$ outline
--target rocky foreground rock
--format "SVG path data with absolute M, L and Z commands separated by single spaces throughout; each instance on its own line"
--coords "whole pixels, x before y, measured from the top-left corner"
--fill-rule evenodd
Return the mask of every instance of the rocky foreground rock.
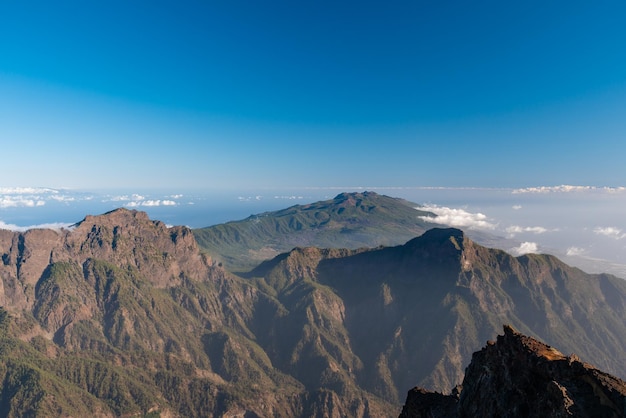
M 475 417 L 626 417 L 626 382 L 579 360 L 575 354 L 567 356 L 550 346 L 516 331 L 511 326 L 504 326 L 504 335 L 498 336 L 496 342 L 489 341 L 483 349 L 475 353 L 465 375 L 462 386 L 454 389 L 450 395 L 433 392 L 417 387 L 409 392 L 400 418 Z

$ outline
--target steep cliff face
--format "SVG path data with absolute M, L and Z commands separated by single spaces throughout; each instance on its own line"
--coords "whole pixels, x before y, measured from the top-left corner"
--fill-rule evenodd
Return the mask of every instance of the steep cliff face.
M 289 358 L 309 341 L 322 343 L 315 350 L 325 361 L 315 368 L 320 376 L 332 376 L 345 387 L 359 386 L 384 399 L 400 403 L 405 388 L 417 385 L 447 392 L 462 381 L 464 369 L 470 361 L 473 349 L 496 333 L 503 323 L 510 323 L 527 334 L 547 339 L 617 375 L 626 376 L 623 359 L 626 354 L 620 341 L 626 340 L 626 281 L 607 275 L 590 275 L 571 267 L 548 255 L 530 255 L 517 257 L 478 245 L 457 229 L 433 229 L 401 246 L 363 250 L 344 250 L 296 249 L 264 264 L 251 272 L 262 288 L 276 289 L 276 299 L 292 314 L 282 318 L 274 335 L 283 335 L 284 344 L 279 359 Z M 307 333 L 288 332 L 302 327 L 302 321 L 295 321 L 295 312 L 303 312 L 300 318 L 307 318 Z
M 452 395 L 445 395 L 418 388 L 410 390 L 400 418 L 439 417 L 599 417 L 623 417 L 626 412 L 626 382 L 583 362 L 574 354 L 566 356 L 554 348 L 505 326 L 504 334 L 473 355 L 471 363 L 467 368 L 460 393 L 458 388 Z
M 341 312 L 341 299 L 321 292 L 302 302 L 297 290 L 288 309 L 275 296 L 275 289 L 258 287 L 254 282 L 232 275 L 200 253 L 192 233 L 185 227 L 170 228 L 140 212 L 121 209 L 99 216 L 89 216 L 69 230 L 33 230 L 23 233 L 0 231 L 0 404 L 0 415 L 13 417 L 35 410 L 37 416 L 85 416 L 90 410 L 101 416 L 156 414 L 163 416 L 384 416 L 384 410 L 392 410 L 384 401 L 355 386 L 340 387 L 319 368 L 319 351 L 325 346 L 320 334 L 307 329 L 307 321 L 324 326 L 326 320 Z M 314 271 L 314 263 L 308 269 L 301 265 L 300 261 L 288 263 L 288 272 L 300 275 L 291 282 L 301 285 L 308 271 Z M 280 326 L 289 323 L 290 338 Z M 283 339 L 295 342 L 286 348 Z
M 97 259 L 120 266 L 130 266 L 149 279 L 152 285 L 162 288 L 181 284 L 181 277 L 207 277 L 210 271 L 211 260 L 201 255 L 191 231 L 184 227 L 167 228 L 162 222 L 153 222 L 142 212 L 120 209 L 98 217 L 88 216 L 70 230 L 59 231 L 44 229 L 30 230 L 24 233 L 5 231 L 0 231 L 0 253 L 2 257 L 0 268 L 0 303 L 7 308 L 26 309 L 33 308 L 35 287 L 49 265 L 61 262 L 70 262 L 82 265 L 89 259 Z
M 257 355 L 247 324 L 257 304 L 273 305 L 253 287 L 225 272 L 200 253 L 189 229 L 182 227 L 167 228 L 163 223 L 150 221 L 145 213 L 120 209 L 101 216 L 89 216 L 69 230 L 33 230 L 23 233 L 0 232 L 0 303 L 6 315 L 6 331 L 2 337 L 1 355 L 6 368 L 2 369 L 5 383 L 0 390 L 0 409 L 5 416 L 20 416 L 21 408 L 34 409 L 42 416 L 50 414 L 81 416 L 83 409 L 101 411 L 103 416 L 130 414 L 155 410 L 175 416 L 211 414 L 246 407 L 246 402 L 237 401 L 233 373 L 210 363 L 217 351 L 207 347 L 228 328 L 236 349 L 221 346 L 220 356 L 247 369 L 259 368 L 261 372 L 250 381 L 265 382 L 267 387 L 275 388 L 277 383 L 266 375 L 274 370 Z M 12 394 L 9 381 L 25 387 L 33 386 L 33 399 L 21 399 L 20 390 Z M 284 397 L 298 397 L 298 383 L 287 380 Z M 215 393 L 207 400 L 202 400 L 206 390 Z M 229 404 L 220 403 L 220 397 L 232 398 Z
M 244 277 L 233 275 L 201 253 L 188 229 L 180 227 L 169 228 L 137 211 L 119 210 L 100 216 L 88 217 L 69 231 L 34 230 L 24 233 L 0 232 L 0 360 L 0 415 L 20 416 L 26 408 L 38 408 L 49 415 L 83 416 L 86 410 L 98 410 L 103 416 L 159 413 L 163 416 L 209 416 L 222 414 L 257 416 L 397 416 L 405 388 L 419 385 L 446 392 L 463 379 L 463 370 L 472 357 L 471 349 L 493 335 L 502 323 L 510 323 L 528 334 L 551 337 L 556 344 L 587 359 L 622 370 L 626 335 L 626 283 L 609 275 L 586 275 L 548 256 L 515 257 L 479 246 L 457 229 L 436 229 L 397 247 L 352 250 L 340 249 L 296 248 L 260 265 Z

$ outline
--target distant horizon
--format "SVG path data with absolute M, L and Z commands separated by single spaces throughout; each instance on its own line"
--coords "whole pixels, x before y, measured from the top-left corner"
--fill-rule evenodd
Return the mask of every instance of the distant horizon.
M 203 227 L 298 203 L 331 198 L 340 192 L 371 190 L 430 206 L 439 218 L 520 240 L 514 251 L 552 251 L 621 263 L 626 249 L 625 193 L 626 179 L 626 68 L 625 2 L 484 2 L 452 3 L 402 0 L 390 3 L 323 0 L 309 3 L 275 0 L 260 3 L 216 2 L 35 2 L 0 2 L 0 181 L 3 187 L 50 187 L 58 192 L 1 194 L 0 222 L 22 228 L 38 224 L 76 222 L 89 212 L 98 214 L 119 206 L 139 208 L 167 223 Z
M 243 219 L 260 213 L 284 209 L 297 204 L 305 204 L 331 199 L 343 192 L 372 192 L 413 202 L 421 209 L 434 213 L 436 218 L 427 220 L 435 227 L 444 225 L 489 234 L 507 239 L 511 244 L 505 250 L 515 255 L 531 252 L 554 254 L 565 261 L 597 272 L 606 271 L 626 278 L 626 263 L 622 260 L 626 248 L 626 222 L 621 209 L 626 206 L 626 187 L 566 185 L 519 188 L 456 188 L 435 186 L 343 187 L 339 186 L 323 187 L 201 191 L 168 190 L 148 191 L 138 188 L 119 190 L 110 189 L 105 192 L 47 188 L 20 188 L 0 187 L 0 229 L 20 231 L 41 227 L 61 228 L 79 222 L 87 215 L 99 215 L 121 207 L 147 212 L 151 219 L 162 221 L 169 225 L 185 225 L 195 229 Z

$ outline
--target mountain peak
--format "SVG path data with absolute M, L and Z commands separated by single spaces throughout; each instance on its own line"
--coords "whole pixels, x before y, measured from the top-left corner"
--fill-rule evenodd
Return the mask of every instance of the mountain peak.
M 422 218 L 431 214 L 418 210 L 418 204 L 368 191 L 351 193 L 340 193 L 335 198 L 303 205 L 295 205 L 288 208 L 272 212 L 268 212 L 239 221 L 194 230 L 194 235 L 203 249 L 213 254 L 232 271 L 249 271 L 263 261 L 296 247 L 342 248 L 357 249 L 363 247 L 393 246 L 405 243 L 410 239 L 421 234 L 432 225 Z
M 414 388 L 409 393 L 401 417 L 513 416 L 539 417 L 552 416 L 593 416 L 604 417 L 623 416 L 623 406 L 626 402 L 626 382 L 579 360 L 576 355 L 565 356 L 554 348 L 534 338 L 521 334 L 509 325 L 504 325 L 504 335 L 498 336 L 496 343 L 490 340 L 483 349 L 475 353 L 467 369 L 459 395 L 458 388 L 451 395 L 429 392 L 421 388 Z
M 102 223 L 118 224 L 122 223 L 127 224 L 135 222 L 139 222 L 144 223 L 148 222 L 153 223 L 146 212 L 133 209 L 121 208 L 117 208 L 115 209 L 100 215 L 88 215 L 81 221 L 73 226 L 78 227 L 84 223 L 93 223 L 104 224 Z M 153 222 L 156 224 L 162 223 L 160 221 Z
M 9 233 L 0 244 L 0 252 L 3 256 L 3 265 L 9 274 L 24 283 L 35 285 L 47 268 L 54 263 L 72 261 L 82 264 L 88 259 L 97 259 L 125 267 L 130 266 L 146 274 L 154 284 L 160 287 L 166 287 L 179 282 L 181 274 L 189 271 L 204 272 L 212 261 L 207 257 L 199 253 L 197 243 L 189 228 L 179 226 L 170 228 L 160 221 L 152 221 L 145 212 L 126 209 L 117 209 L 101 215 L 88 215 L 71 229 L 60 232 L 43 229 Z M 24 294 L 25 301 L 32 300 L 30 295 Z M 22 306 L 17 296 L 14 302 Z
M 463 231 L 455 228 L 434 228 L 427 231 L 422 235 L 407 242 L 404 247 L 412 253 L 419 253 L 430 259 L 440 259 L 449 263 L 450 257 L 459 258 L 462 256 L 468 241 Z
M 349 199 L 360 199 L 369 197 L 374 198 L 378 196 L 380 196 L 375 192 L 369 191 L 366 191 L 362 192 L 343 192 L 337 195 L 333 200 L 338 201 L 343 201 Z
M 465 239 L 465 234 L 462 230 L 455 228 L 432 228 L 424 233 L 421 237 L 425 240 L 427 240 L 430 242 L 437 242 L 450 241 L 457 244 L 458 246 L 462 246 L 462 244 Z

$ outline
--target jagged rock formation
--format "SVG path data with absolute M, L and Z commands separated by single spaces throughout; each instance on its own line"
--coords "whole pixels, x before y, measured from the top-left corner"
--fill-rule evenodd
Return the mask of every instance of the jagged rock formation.
M 527 334 L 546 338 L 613 373 L 625 375 L 622 341 L 626 340 L 626 283 L 609 275 L 588 275 L 549 256 L 531 255 L 515 258 L 501 251 L 483 248 L 455 229 L 434 229 L 400 246 L 370 249 L 342 249 L 296 248 L 258 266 L 245 276 L 235 276 L 200 251 L 192 233 L 184 227 L 169 228 L 140 212 L 119 210 L 100 216 L 88 217 L 69 231 L 34 230 L 23 233 L 0 231 L 0 416 L 20 416 L 33 409 L 41 416 L 85 416 L 87 410 L 103 416 L 151 414 L 165 416 L 344 416 L 367 417 L 398 416 L 404 390 L 416 384 L 444 391 L 461 381 L 472 349 L 493 335 L 502 323 L 510 323 Z
M 228 273 L 200 252 L 189 229 L 181 227 L 167 228 L 163 223 L 149 220 L 145 213 L 120 209 L 101 216 L 89 216 L 70 230 L 33 230 L 23 233 L 0 231 L 0 383 L 0 416 L 132 416 L 148 414 L 152 416 L 344 416 L 378 416 L 389 407 L 385 401 L 354 386 L 331 392 L 320 380 L 310 379 L 304 384 L 292 376 L 302 376 L 296 365 L 277 367 L 278 359 L 272 348 L 280 349 L 279 336 L 271 334 L 273 323 L 290 314 L 275 298 L 252 283 Z M 307 364 L 303 354 L 295 364 Z
M 622 417 L 626 415 L 626 382 L 583 362 L 574 354 L 566 356 L 554 348 L 530 337 L 522 335 L 509 326 L 504 326 L 504 335 L 498 337 L 496 342 L 490 341 L 482 350 L 475 353 L 466 371 L 461 390 L 448 395 L 428 391 L 417 387 L 409 392 L 400 418 L 507 417 L 595 417 Z
M 150 278 L 150 282 L 157 287 L 163 288 L 179 284 L 183 276 L 205 276 L 212 261 L 199 253 L 197 245 L 190 229 L 183 227 L 167 228 L 162 222 L 149 220 L 146 213 L 121 209 L 99 217 L 88 216 L 71 230 L 33 229 L 22 234 L 0 229 L 0 251 L 2 251 L 2 264 L 0 270 L 3 279 L 0 285 L 0 305 L 8 307 L 27 308 L 34 299 L 31 293 L 44 272 L 50 265 L 61 262 L 73 262 L 81 265 L 88 259 L 106 260 L 116 265 L 131 266 Z
M 314 301 L 319 333 L 333 344 L 325 343 L 327 357 L 338 359 L 337 352 L 332 346 L 347 347 L 338 352 L 351 354 L 336 363 L 344 370 L 350 370 L 359 385 L 384 398 L 400 402 L 403 388 L 418 385 L 445 392 L 462 380 L 464 369 L 471 359 L 472 349 L 498 332 L 502 323 L 510 323 L 527 334 L 547 339 L 618 376 L 626 376 L 625 353 L 622 343 L 626 338 L 626 281 L 607 275 L 590 275 L 564 264 L 554 257 L 546 255 L 529 255 L 514 257 L 502 251 L 485 248 L 468 239 L 463 232 L 455 229 L 433 229 L 401 246 L 364 251 L 342 252 L 338 250 L 298 249 L 261 266 L 251 274 L 262 277 L 261 283 L 277 290 L 277 299 L 286 306 L 293 301 L 285 297 L 295 290 Z M 323 332 L 332 325 L 333 333 Z

